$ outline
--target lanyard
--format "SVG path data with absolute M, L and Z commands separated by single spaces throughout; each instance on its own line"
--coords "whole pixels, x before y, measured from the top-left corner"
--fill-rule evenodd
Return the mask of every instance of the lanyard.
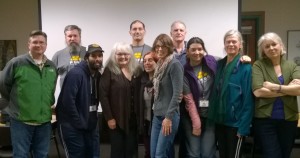
M 205 90 L 204 77 L 204 73 L 202 67 L 204 66 L 200 65 L 200 68 L 198 72 L 197 70 L 197 76 L 198 82 L 202 89 L 202 96 L 201 94 L 200 98 L 204 98 L 205 96 Z M 200 86 L 199 88 L 200 92 L 201 92 Z

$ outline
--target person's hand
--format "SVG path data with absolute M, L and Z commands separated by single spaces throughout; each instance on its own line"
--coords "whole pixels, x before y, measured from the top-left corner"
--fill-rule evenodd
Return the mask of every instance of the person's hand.
M 192 134 L 196 136 L 200 136 L 201 134 L 201 128 L 197 129 L 193 129 L 192 131 Z
M 249 56 L 245 55 L 241 56 L 243 57 L 240 57 L 240 61 L 243 63 L 251 63 L 251 58 Z
M 288 84 L 291 85 L 300 85 L 300 79 L 294 79 Z
M 110 119 L 112 120 L 108 120 L 108 127 L 111 129 L 115 129 L 116 127 L 116 123 L 115 119 Z
M 276 91 L 280 90 L 280 85 L 278 84 L 276 84 L 266 81 L 263 83 L 263 87 L 264 87 L 272 91 Z
M 172 130 L 172 120 L 171 120 L 167 118 L 165 118 L 162 123 L 162 134 L 166 136 L 170 134 L 171 134 Z

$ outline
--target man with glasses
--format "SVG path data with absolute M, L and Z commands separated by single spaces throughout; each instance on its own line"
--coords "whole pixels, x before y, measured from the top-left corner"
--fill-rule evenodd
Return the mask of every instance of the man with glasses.
M 44 55 L 44 53 L 47 47 L 47 36 L 44 32 L 37 30 L 30 32 L 28 43 L 29 52 L 12 59 L 8 62 L 0 76 L 0 91 L 3 98 L 10 102 L 6 110 L 10 117 L 10 127 L 13 150 L 13 158 L 28 157 L 30 150 L 34 158 L 35 157 L 40 158 L 47 158 L 49 149 L 51 132 L 51 117 L 52 113 L 51 106 L 55 103 L 54 94 L 57 77 L 57 73 L 55 65 Z

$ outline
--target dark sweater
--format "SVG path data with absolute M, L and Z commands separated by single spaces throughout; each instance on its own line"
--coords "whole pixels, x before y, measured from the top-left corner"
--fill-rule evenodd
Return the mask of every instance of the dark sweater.
M 119 74 L 116 74 L 109 70 L 109 68 L 105 68 L 101 79 L 100 86 L 100 99 L 104 117 L 108 121 L 112 119 L 115 119 L 118 126 L 123 130 L 127 132 L 129 131 L 129 127 L 131 123 L 137 124 L 137 122 L 130 122 L 130 118 L 135 117 L 138 113 L 138 102 L 140 83 L 140 78 L 136 76 L 132 76 L 132 80 L 130 82 L 123 73 Z
M 92 130 L 96 127 L 98 118 L 97 117 L 97 110 L 90 112 L 90 106 L 94 105 L 98 106 L 99 101 L 98 97 L 91 99 L 92 97 L 91 90 L 92 92 L 91 86 L 91 82 L 92 78 L 86 61 L 83 61 L 77 65 L 67 73 L 66 78 L 65 78 L 61 92 L 59 96 L 56 108 L 56 112 L 58 123 L 63 124 L 71 124 L 75 128 L 85 130 Z M 96 84 L 94 88 L 98 89 L 98 85 L 100 77 L 100 73 L 96 73 L 94 77 Z

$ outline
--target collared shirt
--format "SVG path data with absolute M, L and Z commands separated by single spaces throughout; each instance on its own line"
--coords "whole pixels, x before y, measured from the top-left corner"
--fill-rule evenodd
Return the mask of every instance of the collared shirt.
M 45 62 L 46 64 L 47 59 L 45 55 L 43 55 L 41 63 L 38 63 L 33 57 L 30 51 L 29 50 L 29 54 L 30 56 L 38 67 L 39 67 L 40 70 L 42 70 L 42 67 L 43 69 Z
M 174 49 L 173 54 L 175 55 L 176 59 L 178 59 L 180 61 L 181 65 L 185 65 L 186 63 L 186 49 L 187 43 L 188 42 L 184 41 L 184 48 L 179 52 L 178 53 L 176 49 Z

